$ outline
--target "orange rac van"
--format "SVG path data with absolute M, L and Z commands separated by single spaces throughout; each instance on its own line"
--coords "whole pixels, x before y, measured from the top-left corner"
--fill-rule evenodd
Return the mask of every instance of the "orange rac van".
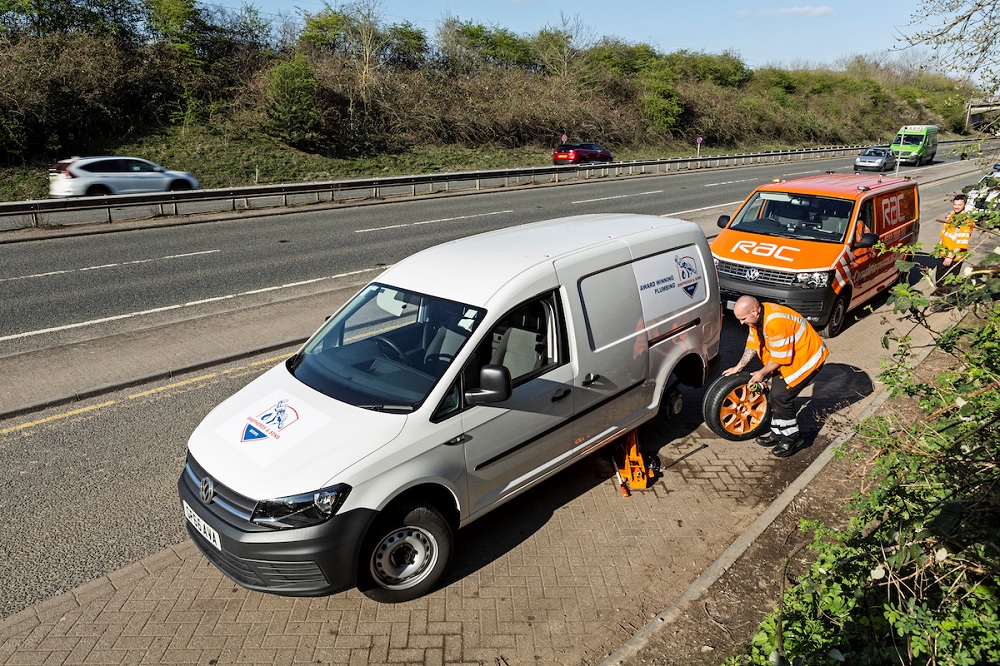
M 761 300 L 788 305 L 810 321 L 823 337 L 834 337 L 842 330 L 848 312 L 864 303 L 898 279 L 897 252 L 880 253 L 873 247 L 881 240 L 888 248 L 915 244 L 919 229 L 919 198 L 917 185 L 909 179 L 871 175 L 830 173 L 773 182 L 756 188 L 733 216 L 721 215 L 717 223 L 723 229 L 711 244 L 719 278 L 722 301 L 730 311 L 739 295 L 750 294 Z

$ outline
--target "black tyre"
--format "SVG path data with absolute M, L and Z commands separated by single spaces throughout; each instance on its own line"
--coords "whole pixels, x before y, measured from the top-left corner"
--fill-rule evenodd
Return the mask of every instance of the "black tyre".
M 184 180 L 176 180 L 171 182 L 168 188 L 168 191 L 186 191 L 192 189 L 191 182 Z
M 847 300 L 844 294 L 839 295 L 832 308 L 827 324 L 817 331 L 822 338 L 832 338 L 837 336 L 843 330 L 847 317 Z
M 99 196 L 110 195 L 111 191 L 108 187 L 101 185 L 91 185 L 86 191 L 85 196 Z
M 376 523 L 370 531 L 361 555 L 359 566 L 359 588 L 363 594 L 380 603 L 400 603 L 418 598 L 433 590 L 449 566 L 452 554 L 454 536 L 451 527 L 438 510 L 431 506 L 408 504 L 388 510 Z
M 766 390 L 751 392 L 747 386 L 751 373 L 737 373 L 729 376 L 720 376 L 709 385 L 703 398 L 702 413 L 704 421 L 716 435 L 730 441 L 740 441 L 750 439 L 764 433 L 770 427 L 771 409 Z

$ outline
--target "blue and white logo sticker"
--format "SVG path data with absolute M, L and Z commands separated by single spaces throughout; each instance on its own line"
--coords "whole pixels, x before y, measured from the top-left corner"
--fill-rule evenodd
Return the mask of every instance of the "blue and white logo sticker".
M 295 408 L 289 405 L 289 399 L 283 399 L 256 417 L 248 417 L 243 433 L 241 441 L 245 442 L 262 440 L 270 438 L 274 440 L 281 440 L 281 431 L 290 426 L 299 420 L 299 415 Z
M 324 411 L 296 396 L 280 391 L 275 391 L 257 400 L 243 405 L 214 430 L 219 438 L 232 448 L 233 453 L 246 458 L 263 468 L 298 446 L 305 444 L 314 433 L 330 424 L 331 419 Z
M 699 284 L 703 279 L 698 270 L 697 263 L 693 257 L 687 256 L 674 256 L 678 274 L 678 284 L 688 296 L 693 298 Z

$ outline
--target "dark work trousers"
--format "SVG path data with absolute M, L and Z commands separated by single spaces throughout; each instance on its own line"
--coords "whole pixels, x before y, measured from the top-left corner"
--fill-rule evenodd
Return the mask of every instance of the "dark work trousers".
M 949 266 L 944 265 L 944 258 L 938 257 L 935 270 L 935 285 L 938 289 L 949 290 L 954 289 L 954 285 L 944 285 L 946 275 L 953 275 L 958 276 L 962 265 L 962 257 L 954 258 Z
M 818 368 L 793 388 L 789 388 L 782 377 L 776 373 L 772 378 L 769 396 L 772 410 L 771 419 L 771 431 L 775 436 L 792 439 L 796 438 L 799 432 L 794 401 L 804 388 L 809 385 L 821 368 Z

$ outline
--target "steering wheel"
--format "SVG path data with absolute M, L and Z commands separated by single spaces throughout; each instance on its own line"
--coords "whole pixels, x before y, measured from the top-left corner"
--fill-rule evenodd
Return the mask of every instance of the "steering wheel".
M 380 352 L 388 358 L 406 364 L 407 360 L 404 353 L 395 342 L 383 336 L 375 336 L 372 339 L 378 346 Z
M 430 366 L 440 364 L 449 364 L 454 358 L 454 356 L 450 354 L 440 353 L 434 353 L 432 354 L 428 354 L 424 359 L 425 366 Z

